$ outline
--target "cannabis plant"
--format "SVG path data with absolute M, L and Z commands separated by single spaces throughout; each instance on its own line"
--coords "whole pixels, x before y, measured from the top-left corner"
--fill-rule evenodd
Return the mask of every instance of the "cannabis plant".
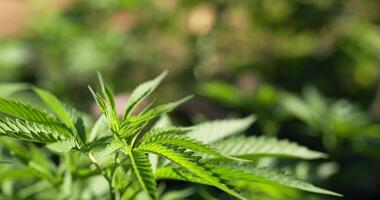
M 175 126 L 166 114 L 191 98 L 187 97 L 174 102 L 156 106 L 152 103 L 141 110 L 141 104 L 155 89 L 166 75 L 165 71 L 156 78 L 140 85 L 134 90 L 126 104 L 122 115 L 118 114 L 112 90 L 103 81 L 99 74 L 100 91 L 89 88 L 102 114 L 95 122 L 58 99 L 54 95 L 40 88 L 32 87 L 33 91 L 37 94 L 45 105 L 44 109 L 39 106 L 7 98 L 0 98 L 0 110 L 2 114 L 0 121 L 0 135 L 5 136 L 1 138 L 0 176 L 1 190 L 1 198 L 34 199 L 162 199 L 164 192 L 156 184 L 162 180 L 172 180 L 207 185 L 217 188 L 238 199 L 246 199 L 240 183 L 260 183 L 272 185 L 280 185 L 316 193 L 339 196 L 339 194 L 319 188 L 278 170 L 259 167 L 256 161 L 263 157 L 288 157 L 302 159 L 313 159 L 326 158 L 325 154 L 310 150 L 295 143 L 273 138 L 238 135 L 247 129 L 255 120 L 254 116 L 238 119 L 219 120 L 188 127 Z

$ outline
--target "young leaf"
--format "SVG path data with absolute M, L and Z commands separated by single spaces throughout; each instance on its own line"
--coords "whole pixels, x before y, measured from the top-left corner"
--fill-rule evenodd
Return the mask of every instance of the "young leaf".
M 93 96 L 99 108 L 106 118 L 111 129 L 114 133 L 118 133 L 119 131 L 119 121 L 118 116 L 116 111 L 116 107 L 113 96 L 112 92 L 108 87 L 104 86 L 104 84 L 101 79 L 101 84 L 102 88 L 103 96 L 98 93 L 96 93 L 89 85 L 89 89 Z
M 155 118 L 172 111 L 173 110 L 180 105 L 184 103 L 193 97 L 194 96 L 190 95 L 174 102 L 169 103 L 162 105 L 160 105 L 145 112 L 138 116 L 132 116 L 127 119 L 124 123 L 137 123 L 142 122 L 149 121 Z
M 136 176 L 144 192 L 145 191 L 149 195 L 151 199 L 156 200 L 158 199 L 158 196 L 156 183 L 152 168 L 148 156 L 145 152 L 144 152 L 136 150 L 132 151 L 128 151 L 127 153 L 130 159 Z
M 280 172 L 266 168 L 259 168 L 248 166 L 232 164 L 230 165 L 215 165 L 214 170 L 218 173 L 229 179 L 232 179 L 238 181 L 249 181 L 265 183 L 270 184 L 276 184 L 298 189 L 316 193 L 331 195 L 336 196 L 342 196 L 342 195 L 317 187 L 311 184 L 290 175 L 282 172 Z
M 49 92 L 36 87 L 33 88 L 33 89 L 39 96 L 44 102 L 57 116 L 59 118 L 64 122 L 64 124 L 70 128 L 75 129 L 75 126 L 66 110 L 62 103 L 58 100 L 59 99 Z
M 149 110 L 145 113 L 140 114 L 142 115 L 136 116 L 132 116 L 122 122 L 122 126 L 119 132 L 120 136 L 127 137 L 132 136 L 140 132 L 150 120 L 154 120 L 153 119 L 171 111 L 191 98 L 193 96 L 188 96 L 177 101 L 170 103 L 158 106 L 154 108 Z M 144 135 L 140 135 L 137 137 L 141 137 Z
M 165 72 L 161 73 L 159 76 L 152 80 L 144 83 L 138 86 L 132 93 L 126 105 L 125 112 L 123 117 L 123 121 L 130 116 L 136 106 L 142 101 L 150 94 L 154 91 L 161 82 L 163 79 L 167 74 L 166 70 Z
M 199 157 L 193 156 L 193 152 L 175 145 L 162 144 L 154 143 L 150 143 L 148 144 L 142 145 L 138 148 L 141 150 L 150 152 L 159 155 L 163 156 L 179 165 L 206 181 L 210 184 L 234 196 L 239 199 L 245 199 L 242 195 L 233 188 L 225 183 L 227 181 L 220 178 L 220 175 L 213 172 L 211 168 L 207 167 L 206 164 L 201 162 Z
M 323 153 L 310 150 L 305 147 L 301 146 L 296 143 L 285 140 L 279 140 L 275 138 L 261 137 L 257 137 L 253 136 L 247 137 L 242 136 L 240 137 L 234 137 L 219 141 L 213 144 L 214 147 L 224 154 L 236 157 L 245 158 L 256 158 L 262 156 L 286 157 L 290 157 L 304 159 L 314 159 L 325 158 L 328 156 Z
M 188 133 L 188 136 L 192 138 L 196 139 L 204 143 L 210 143 L 235 134 L 240 133 L 244 131 L 255 121 L 256 117 L 252 115 L 245 118 L 239 119 L 217 120 L 209 122 L 207 122 L 194 126 L 192 131 Z
M 107 116 L 109 116 L 109 120 L 115 123 L 119 121 L 117 112 L 116 107 L 114 96 L 112 91 L 109 86 L 105 84 L 102 77 L 100 73 L 98 73 L 98 78 L 101 86 L 102 96 L 103 94 L 103 99 L 105 99 L 106 106 L 107 112 Z

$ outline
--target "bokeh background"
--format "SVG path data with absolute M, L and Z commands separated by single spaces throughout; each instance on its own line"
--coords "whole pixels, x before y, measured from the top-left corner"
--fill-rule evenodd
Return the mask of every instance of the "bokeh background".
M 100 71 L 118 93 L 120 102 L 125 102 L 130 91 L 139 83 L 154 77 L 165 69 L 171 73 L 156 94 L 158 101 L 168 101 L 192 93 L 197 94 L 195 98 L 173 113 L 172 117 L 181 123 L 191 123 L 209 119 L 246 116 L 255 112 L 259 119 L 247 134 L 275 136 L 292 140 L 316 150 L 327 152 L 330 156 L 328 160 L 305 162 L 291 161 L 297 175 L 318 185 L 344 194 L 346 199 L 380 199 L 380 1 L 376 0 L 198 0 L 111 0 L 104 1 L 79 0 L 0 0 L 0 82 L 23 82 L 35 84 L 51 91 L 67 102 L 84 111 L 95 113 L 92 98 L 86 86 L 96 84 L 96 71 Z M 252 186 L 252 196 L 263 199 L 333 199 L 335 198 L 292 191 L 280 192 L 269 191 Z M 9 88 L 0 88 L 3 93 Z

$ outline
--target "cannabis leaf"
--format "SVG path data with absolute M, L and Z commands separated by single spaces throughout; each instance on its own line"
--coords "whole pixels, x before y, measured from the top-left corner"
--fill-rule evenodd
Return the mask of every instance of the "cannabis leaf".
M 132 93 L 126 104 L 123 118 L 118 116 L 113 92 L 99 73 L 100 92 L 89 88 L 102 114 L 91 122 L 77 110 L 62 102 L 54 95 L 42 89 L 32 87 L 35 92 L 47 106 L 48 111 L 17 100 L 0 98 L 0 135 L 15 138 L 11 140 L 0 140 L 2 145 L 9 154 L 5 159 L 13 162 L 8 165 L 16 165 L 15 169 L 5 169 L 3 164 L 0 169 L 7 173 L 7 177 L 21 176 L 19 170 L 24 170 L 22 177 L 35 178 L 32 186 L 20 185 L 23 190 L 15 198 L 43 199 L 51 193 L 32 192 L 28 193 L 29 188 L 39 188 L 57 195 L 49 195 L 63 199 L 82 199 L 95 198 L 104 199 L 108 195 L 111 200 L 136 198 L 157 200 L 162 196 L 156 181 L 166 179 L 190 182 L 213 186 L 239 199 L 247 199 L 241 193 L 240 182 L 281 185 L 311 192 L 338 196 L 339 194 L 319 188 L 290 175 L 272 169 L 255 167 L 256 160 L 265 157 L 290 157 L 304 159 L 326 158 L 325 154 L 314 151 L 290 141 L 264 137 L 248 136 L 236 136 L 248 129 L 255 120 L 253 115 L 239 119 L 216 120 L 188 127 L 176 126 L 170 119 L 167 114 L 191 98 L 190 96 L 168 103 L 156 106 L 152 103 L 140 112 L 135 112 L 135 108 L 155 90 L 166 75 L 166 71 L 156 78 L 140 85 Z M 45 148 L 39 148 L 35 144 L 14 142 L 18 140 L 41 143 L 54 153 L 46 153 Z M 93 188 L 104 192 L 94 196 Z M 46 182 L 39 186 L 40 179 Z

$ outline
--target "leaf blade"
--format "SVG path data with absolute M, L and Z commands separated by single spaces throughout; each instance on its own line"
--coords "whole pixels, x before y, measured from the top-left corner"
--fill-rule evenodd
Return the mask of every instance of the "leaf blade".
M 156 183 L 151 164 L 148 157 L 145 152 L 140 151 L 136 150 L 133 151 L 127 150 L 127 153 L 130 159 L 136 176 L 143 190 L 144 191 L 149 195 L 151 199 L 156 200 L 158 199 L 158 195 Z
M 247 129 L 254 122 L 256 118 L 254 115 L 252 115 L 245 118 L 238 119 L 218 120 L 207 122 L 194 126 L 192 131 L 188 133 L 189 137 L 193 138 L 205 143 L 211 143 L 226 137 L 240 133 Z

